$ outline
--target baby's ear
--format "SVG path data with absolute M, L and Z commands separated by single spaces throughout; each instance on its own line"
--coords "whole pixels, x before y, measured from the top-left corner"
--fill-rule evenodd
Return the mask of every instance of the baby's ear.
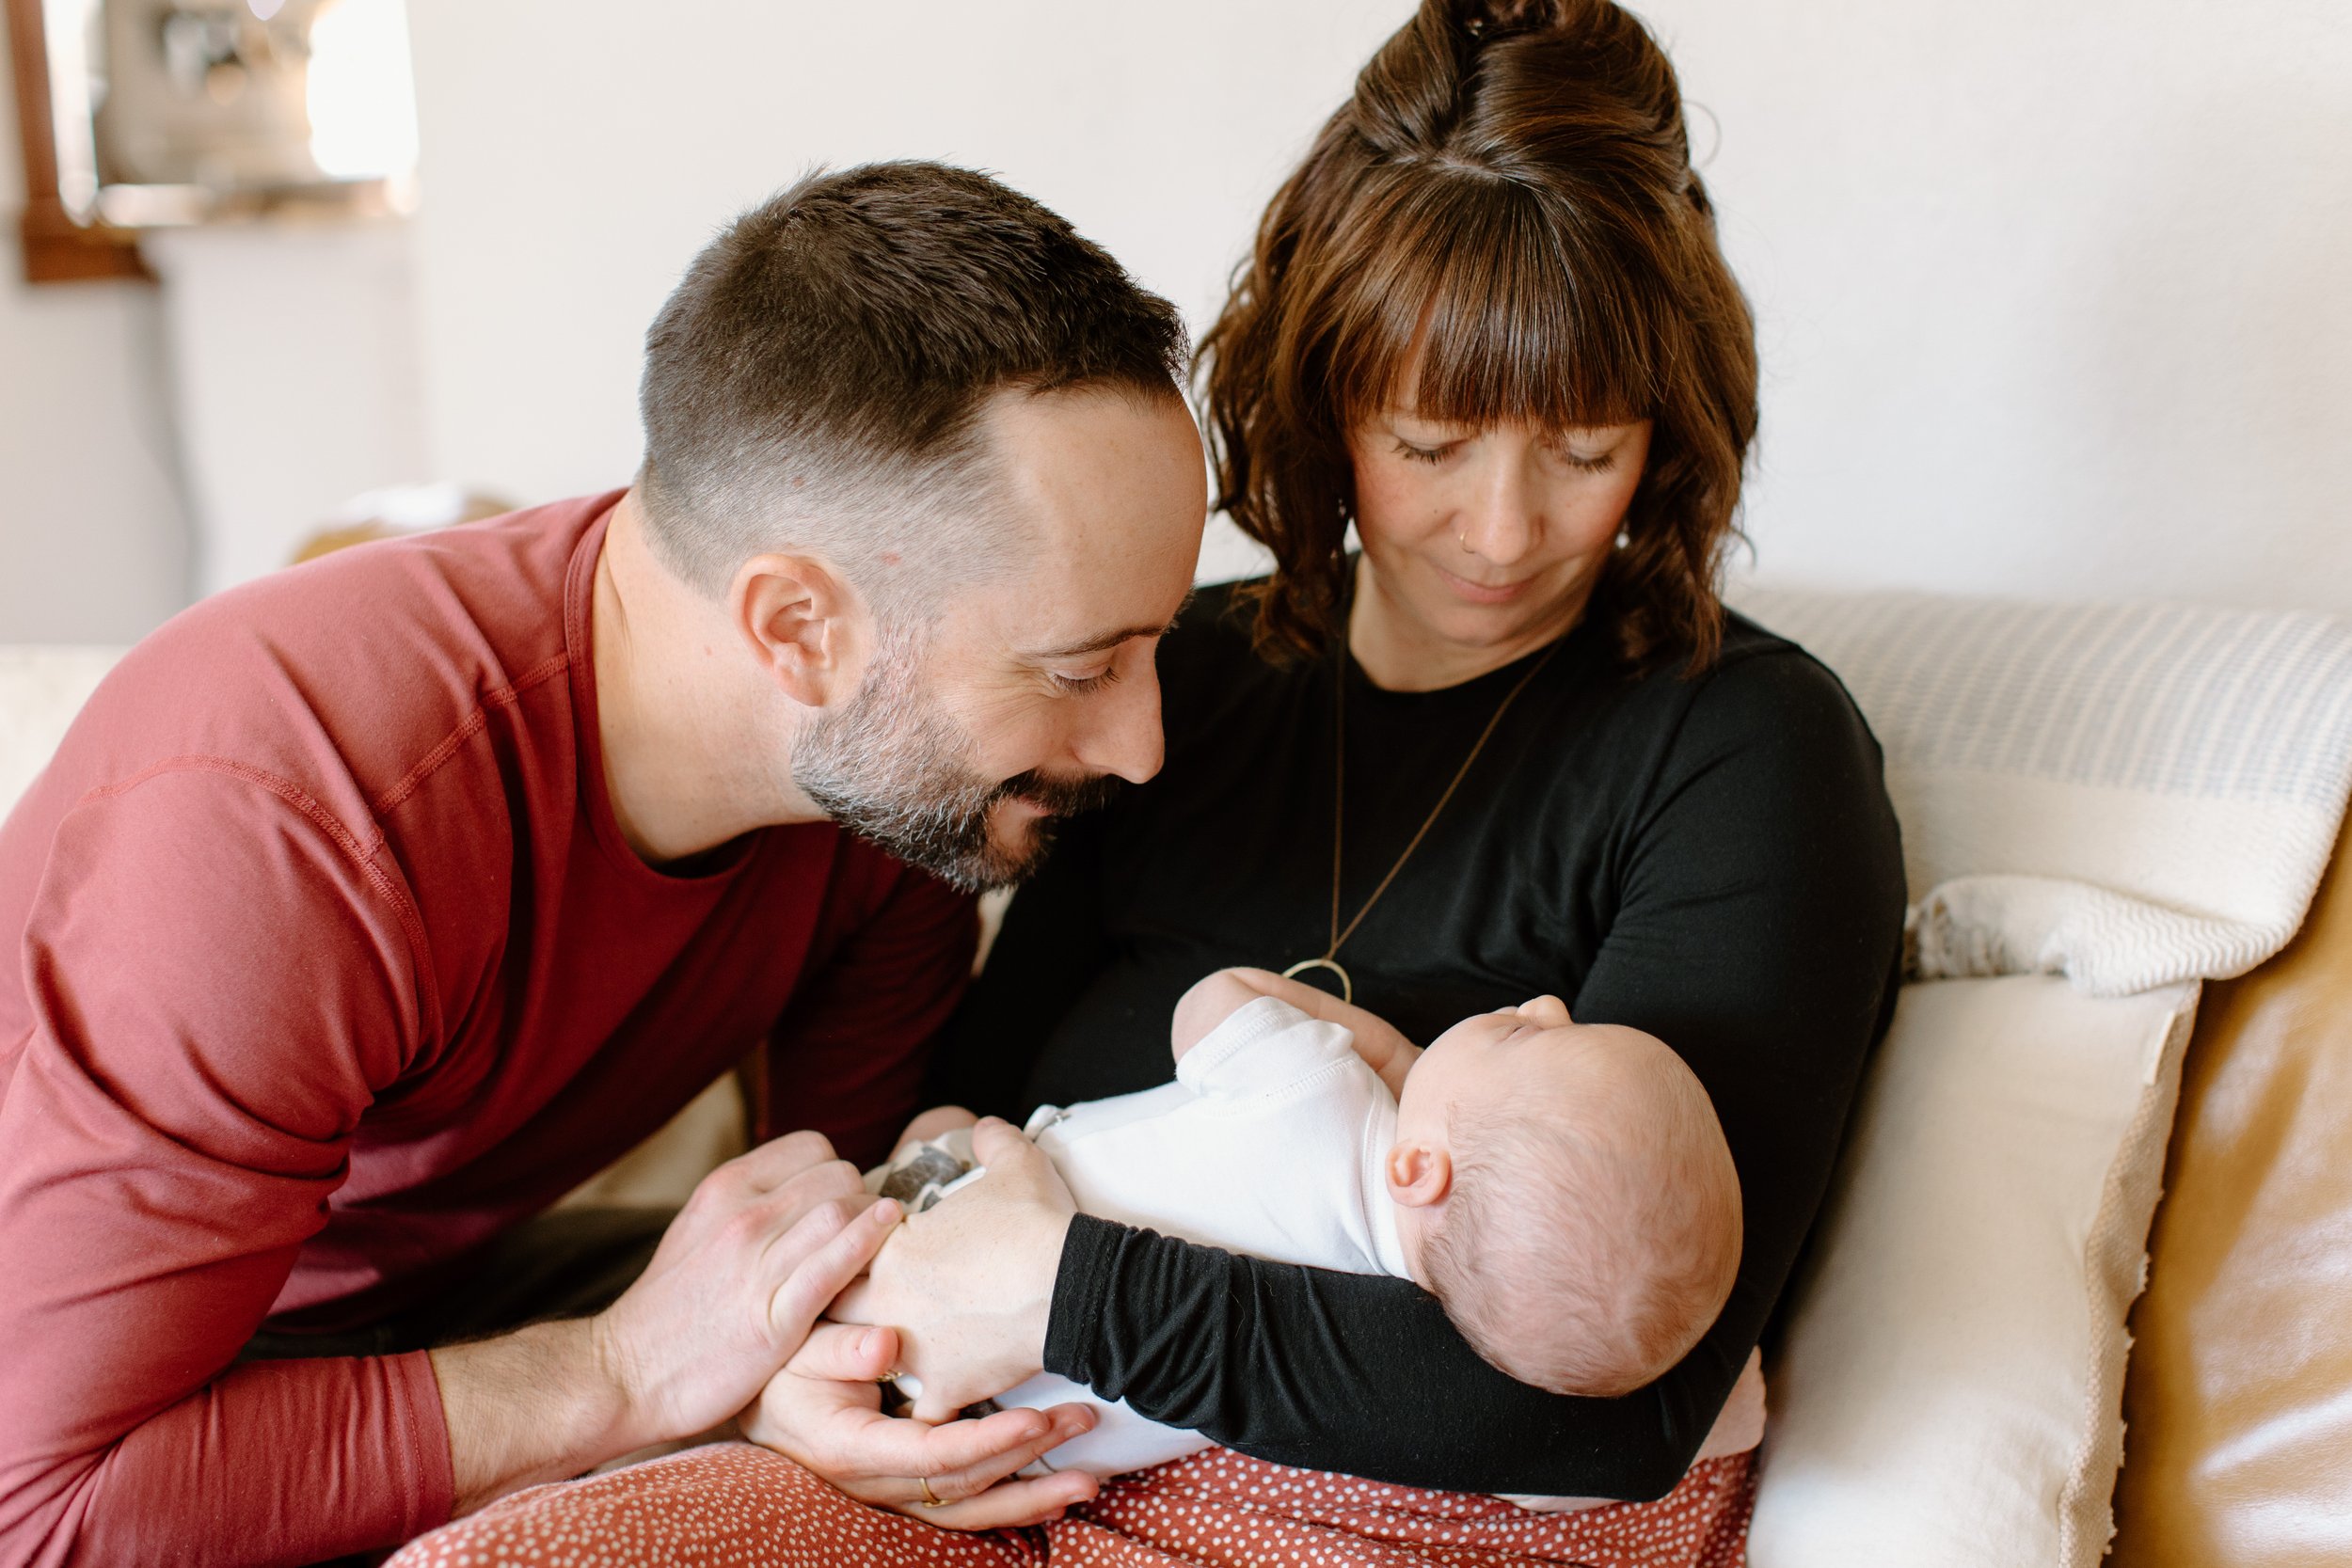
M 1386 1158 L 1385 1172 L 1391 1200 L 1406 1207 L 1427 1207 L 1443 1201 L 1451 1188 L 1451 1160 L 1446 1148 L 1417 1141 L 1405 1141 L 1392 1146 Z

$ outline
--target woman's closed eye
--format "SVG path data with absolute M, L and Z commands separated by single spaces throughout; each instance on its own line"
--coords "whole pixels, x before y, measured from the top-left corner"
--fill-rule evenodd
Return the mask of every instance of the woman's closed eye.
M 1617 456 L 1616 447 L 1596 452 L 1580 451 L 1570 444 L 1562 442 L 1554 444 L 1552 451 L 1566 466 L 1580 472 L 1596 474 L 1609 471 L 1615 467 Z
M 1608 472 L 1615 467 L 1617 458 L 1616 448 L 1597 452 L 1581 451 L 1566 442 L 1552 444 L 1551 451 L 1566 466 L 1581 473 L 1596 474 Z M 1455 455 L 1463 444 L 1458 440 L 1429 446 L 1420 445 L 1397 436 L 1394 445 L 1395 454 L 1409 462 L 1437 466 Z
M 1395 440 L 1395 452 L 1401 457 L 1413 462 L 1434 465 L 1441 463 L 1458 450 L 1460 442 L 1448 442 L 1431 447 L 1420 446 L 1399 437 Z

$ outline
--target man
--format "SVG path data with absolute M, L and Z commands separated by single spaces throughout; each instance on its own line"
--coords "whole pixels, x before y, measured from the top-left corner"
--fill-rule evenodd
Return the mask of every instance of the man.
M 903 164 L 808 180 L 739 221 L 699 256 L 647 338 L 644 466 L 630 490 L 336 557 L 199 605 L 127 657 L 0 833 L 0 931 L 21 935 L 0 1009 L 0 1561 L 306 1562 L 389 1544 L 509 1490 L 723 1423 L 755 1399 L 887 1234 L 895 1206 L 865 1206 L 847 1155 L 876 1155 L 914 1103 L 928 1041 L 957 999 L 973 950 L 970 890 L 1015 880 L 1043 851 L 1053 819 L 1161 762 L 1153 645 L 1186 594 L 1205 505 L 1199 440 L 1176 386 L 1183 337 L 1174 313 L 1051 214 L 980 175 Z M 618 1300 L 646 1249 L 530 1216 L 656 1127 L 763 1037 L 785 1124 L 818 1128 L 759 1148 L 706 1180 Z M 1064 1436 L 1072 1417 L 1020 1412 L 930 1429 L 880 1418 L 823 1440 L 850 1465 L 952 1481 L 966 1523 L 1023 1517 L 1069 1499 L 1036 1481 L 990 1485 Z M 869 1376 L 893 1352 L 886 1330 L 850 1357 Z M 510 1326 L 610 1300 L 591 1316 Z

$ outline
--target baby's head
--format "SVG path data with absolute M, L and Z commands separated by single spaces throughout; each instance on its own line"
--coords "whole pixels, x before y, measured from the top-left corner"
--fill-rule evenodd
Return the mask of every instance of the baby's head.
M 1412 1067 L 1400 1101 L 1397 1142 L 1388 1157 L 1388 1179 L 1412 1275 L 1441 1300 L 1451 1319 L 1486 1360 L 1521 1381 L 1563 1393 L 1607 1398 L 1641 1387 L 1676 1364 L 1710 1327 L 1728 1295 L 1739 1262 L 1742 1219 L 1738 1180 L 1708 1096 L 1686 1065 L 1659 1039 L 1629 1027 L 1574 1024 L 1557 998 L 1545 997 L 1518 1007 L 1473 1017 L 1446 1031 Z

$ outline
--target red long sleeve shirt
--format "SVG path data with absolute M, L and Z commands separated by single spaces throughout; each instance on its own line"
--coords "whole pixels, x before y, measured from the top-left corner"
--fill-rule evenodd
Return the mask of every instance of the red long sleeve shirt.
M 723 847 L 689 878 L 649 869 L 624 844 L 606 797 L 589 637 L 593 574 L 612 495 L 336 556 L 207 601 L 141 643 L 98 689 L 51 765 L 0 830 L 0 932 L 18 936 L 14 964 L 0 965 L 0 1562 L 302 1563 L 401 1540 L 447 1517 L 453 1488 L 438 1391 L 425 1355 L 230 1365 L 255 1328 L 355 1324 L 435 1287 L 435 1268 L 551 1200 L 653 1130 L 766 1037 L 780 1120 L 825 1130 L 849 1155 L 876 1155 L 915 1101 L 927 1043 L 961 993 L 974 941 L 970 901 L 824 823 L 768 830 Z

